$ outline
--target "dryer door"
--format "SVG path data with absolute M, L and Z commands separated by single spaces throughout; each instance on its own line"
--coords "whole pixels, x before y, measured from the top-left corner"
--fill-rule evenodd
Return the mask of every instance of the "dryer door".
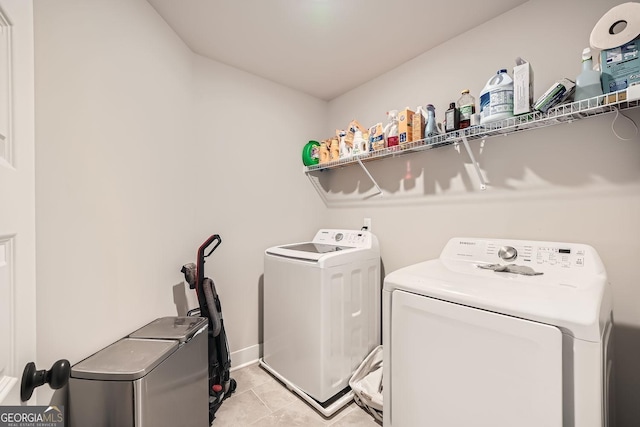
M 558 328 L 547 325 L 456 304 L 397 290 L 393 292 L 391 300 L 391 347 L 390 368 L 391 388 L 386 395 L 390 395 L 390 405 L 385 400 L 385 411 L 390 410 L 391 426 L 402 426 L 547 427 L 562 427 L 562 334 Z

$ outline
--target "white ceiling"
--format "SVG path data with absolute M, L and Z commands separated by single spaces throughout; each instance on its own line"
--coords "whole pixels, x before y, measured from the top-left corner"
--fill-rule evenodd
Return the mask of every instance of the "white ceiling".
M 430 49 L 523 3 L 528 0 L 493 0 L 480 2 L 476 0 L 148 0 L 185 43 L 196 53 L 325 100 L 330 100 L 390 70 Z

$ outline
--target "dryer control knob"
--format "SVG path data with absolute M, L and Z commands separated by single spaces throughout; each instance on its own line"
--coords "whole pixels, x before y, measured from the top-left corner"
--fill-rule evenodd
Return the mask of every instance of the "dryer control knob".
M 513 260 L 517 258 L 517 251 L 514 247 L 508 246 L 504 246 L 499 249 L 498 256 L 502 259 L 506 261 L 510 261 Z

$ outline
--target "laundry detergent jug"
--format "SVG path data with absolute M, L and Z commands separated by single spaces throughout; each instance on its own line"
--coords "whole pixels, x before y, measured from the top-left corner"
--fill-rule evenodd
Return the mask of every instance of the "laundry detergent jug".
M 480 95 L 480 124 L 484 124 L 513 117 L 513 97 L 514 91 L 513 80 L 507 73 L 507 69 L 500 69 L 487 83 Z

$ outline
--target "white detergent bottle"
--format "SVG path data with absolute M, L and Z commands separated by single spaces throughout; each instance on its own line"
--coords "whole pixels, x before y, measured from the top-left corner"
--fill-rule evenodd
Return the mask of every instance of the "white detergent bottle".
M 582 55 L 582 71 L 576 79 L 576 84 L 574 96 L 574 101 L 581 101 L 590 98 L 596 97 L 603 94 L 600 72 L 593 69 L 592 54 L 590 48 L 584 48 Z
M 487 83 L 480 95 L 480 123 L 484 124 L 513 117 L 513 97 L 514 91 L 513 80 L 508 74 L 506 69 L 500 69 Z

